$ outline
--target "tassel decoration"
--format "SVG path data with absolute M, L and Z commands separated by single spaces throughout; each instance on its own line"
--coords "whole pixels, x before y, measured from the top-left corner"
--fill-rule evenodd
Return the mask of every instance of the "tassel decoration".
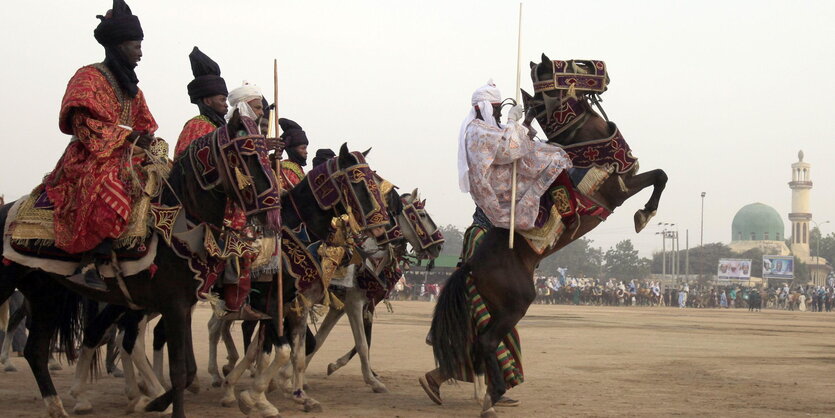
M 250 178 L 242 173 L 238 167 L 235 167 L 235 174 L 237 182 L 239 189 L 243 189 L 252 185 L 252 182 Z

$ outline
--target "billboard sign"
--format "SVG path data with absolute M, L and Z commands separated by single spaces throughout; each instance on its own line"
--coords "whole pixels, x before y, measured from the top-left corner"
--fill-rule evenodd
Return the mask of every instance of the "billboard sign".
M 717 277 L 721 280 L 730 280 L 745 281 L 750 280 L 751 268 L 751 259 L 720 259 L 719 261 Z
M 763 278 L 774 279 L 793 279 L 794 257 L 790 256 L 764 255 L 763 258 Z

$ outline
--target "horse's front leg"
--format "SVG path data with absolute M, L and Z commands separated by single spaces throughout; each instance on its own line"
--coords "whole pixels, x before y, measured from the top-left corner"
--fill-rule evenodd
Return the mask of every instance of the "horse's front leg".
M 314 351 L 307 355 L 306 360 L 308 367 L 313 357 L 317 353 L 324 343 L 329 334 L 342 316 L 345 311 L 336 309 L 331 307 L 328 311 L 319 328 L 315 336 L 316 344 Z M 327 374 L 330 375 L 339 367 L 332 368 L 335 363 L 331 363 L 327 369 Z
M 193 380 L 195 368 L 193 364 L 193 353 L 190 341 L 191 331 L 190 321 L 191 317 L 191 306 L 172 306 L 166 311 L 162 313 L 168 347 L 169 363 L 169 374 L 172 388 L 163 395 L 154 400 L 147 406 L 146 411 L 162 412 L 166 410 L 168 406 L 172 405 L 172 418 L 185 418 L 184 401 L 184 392 L 186 388 Z
M 661 196 L 666 186 L 668 178 L 665 172 L 660 169 L 656 169 L 643 173 L 632 175 L 618 176 L 618 181 L 621 189 L 622 197 L 622 201 L 625 201 L 647 187 L 652 186 L 653 191 L 644 208 L 637 211 L 634 216 L 634 224 L 636 232 L 640 232 L 648 223 L 650 219 L 654 216 L 658 208 Z
M 306 307 L 300 315 L 291 315 L 290 320 L 292 349 L 293 371 L 293 400 L 297 403 L 303 405 L 306 412 L 321 412 L 322 408 L 318 401 L 307 396 L 304 389 L 304 385 L 306 365 L 306 343 L 307 323 L 309 311 Z
M 224 393 L 221 399 L 221 405 L 225 407 L 231 407 L 238 402 L 235 391 L 235 387 L 240 378 L 243 374 L 250 366 L 263 349 L 264 335 L 264 328 L 263 324 L 259 328 L 256 338 L 250 342 L 249 346 L 242 360 L 225 376 L 222 386 Z
M 239 407 L 243 413 L 250 415 L 253 409 L 257 410 L 258 415 L 265 417 L 279 417 L 279 412 L 277 408 L 268 401 L 265 395 L 272 381 L 281 368 L 289 361 L 291 353 L 290 346 L 285 337 L 278 337 L 275 327 L 271 327 L 268 332 L 271 341 L 277 341 L 274 345 L 274 350 L 276 354 L 271 364 L 267 367 L 259 366 L 251 389 L 240 392 L 239 397 Z M 267 357 L 261 353 L 261 360 L 266 364 Z
M 365 292 L 357 288 L 350 288 L 347 293 L 345 309 L 348 315 L 352 331 L 354 337 L 355 347 L 360 358 L 363 377 L 366 383 L 370 385 L 375 393 L 386 393 L 388 390 L 383 383 L 378 380 L 374 375 L 370 365 L 369 347 L 366 337 L 365 328 L 363 320 L 363 313 L 367 300 Z

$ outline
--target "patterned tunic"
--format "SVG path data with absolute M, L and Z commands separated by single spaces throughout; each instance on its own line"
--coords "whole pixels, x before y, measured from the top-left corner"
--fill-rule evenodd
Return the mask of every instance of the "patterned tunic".
M 494 226 L 509 229 L 510 220 L 512 173 L 513 162 L 517 160 L 517 184 L 516 229 L 525 230 L 533 228 L 537 216 L 540 199 L 557 177 L 561 171 L 571 167 L 571 161 L 563 150 L 559 147 L 527 139 L 527 129 L 514 121 L 503 127 L 494 126 L 476 118 L 468 125 L 466 133 L 466 145 L 469 168 L 470 193 L 477 206 L 481 208 Z
M 132 99 L 126 96 L 109 71 L 102 63 L 80 68 L 69 82 L 61 105 L 59 124 L 61 131 L 73 137 L 53 172 L 48 175 L 44 182 L 49 199 L 54 203 L 55 246 L 72 254 L 92 250 L 105 238 L 117 238 L 124 232 L 130 216 L 132 198 L 127 186 L 130 182 L 130 163 L 127 159 L 131 145 L 125 142 L 131 131 L 121 126 L 127 126 L 136 131 L 150 134 L 156 131 L 158 125 L 148 109 L 142 90 Z
M 305 175 L 303 168 L 298 164 L 289 160 L 282 160 L 280 164 L 281 170 L 281 174 L 280 178 L 282 191 L 291 189 L 296 185 L 301 182 Z
M 192 142 L 197 139 L 213 132 L 217 129 L 217 125 L 211 122 L 209 118 L 203 115 L 198 115 L 189 120 L 184 126 L 176 144 L 174 157 L 176 158 L 185 151 Z

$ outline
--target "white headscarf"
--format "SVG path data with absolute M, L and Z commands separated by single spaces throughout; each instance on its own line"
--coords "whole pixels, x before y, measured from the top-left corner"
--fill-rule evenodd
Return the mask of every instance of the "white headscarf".
M 246 116 L 254 120 L 258 118 L 255 113 L 249 105 L 248 102 L 256 99 L 261 100 L 263 96 L 260 89 L 256 86 L 246 81 L 244 81 L 242 86 L 235 89 L 229 92 L 228 99 L 230 107 L 226 116 L 227 121 L 231 118 L 236 108 L 242 116 Z
M 493 110 L 492 103 L 501 103 L 501 95 L 499 90 L 491 78 L 487 84 L 481 87 L 474 92 L 471 99 L 471 106 L 470 111 L 462 123 L 459 134 L 458 160 L 459 178 L 459 186 L 462 192 L 467 193 L 470 191 L 468 175 L 469 168 L 467 159 L 466 142 L 466 132 L 469 125 L 476 117 L 476 113 L 475 108 L 478 107 L 480 113 L 485 122 L 494 126 L 498 126 L 493 115 Z

